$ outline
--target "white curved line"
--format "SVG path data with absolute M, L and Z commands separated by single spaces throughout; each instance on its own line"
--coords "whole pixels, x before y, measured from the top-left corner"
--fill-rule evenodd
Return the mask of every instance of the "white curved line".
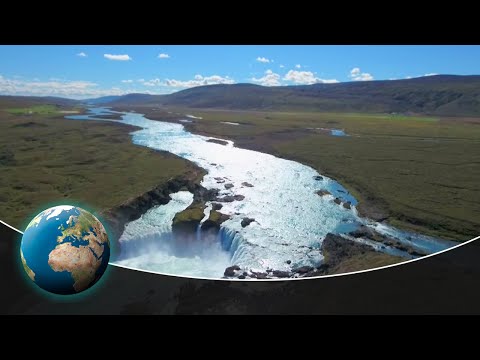
M 385 269 L 402 265 L 425 259 L 454 249 L 480 239 L 480 236 L 477 237 L 446 249 L 414 259 L 404 261 L 397 263 L 379 267 L 356 271 L 342 273 L 309 277 L 291 278 L 256 279 L 242 279 L 234 278 L 230 279 L 216 278 L 212 278 L 182 275 L 158 272 L 130 267 L 113 263 L 108 264 L 121 268 L 159 275 L 163 275 L 191 279 L 207 280 L 226 281 L 241 281 L 245 282 L 266 281 L 283 281 L 304 280 L 308 280 L 330 278 L 342 276 L 359 274 L 379 270 Z
M 1 223 L 6 226 L 19 233 L 23 235 L 23 232 L 10 225 L 5 222 L 1 220 L 0 219 L 0 223 Z
M 460 247 L 480 239 L 480 236 L 477 237 L 446 249 L 421 257 L 397 263 L 379 267 L 356 271 L 334 274 L 310 277 L 290 278 L 257 279 L 242 279 L 234 278 L 230 279 L 216 278 L 212 278 L 182 275 L 158 272 L 154 271 L 135 268 L 109 262 L 109 265 L 130 270 L 154 274 L 180 278 L 204 280 L 225 281 L 255 282 L 276 281 L 308 280 L 330 278 L 342 276 L 359 274 L 374 271 L 390 268 L 411 263 L 431 257 L 435 256 Z M 23 232 L 8 224 L 0 220 L 1 223 L 23 235 Z

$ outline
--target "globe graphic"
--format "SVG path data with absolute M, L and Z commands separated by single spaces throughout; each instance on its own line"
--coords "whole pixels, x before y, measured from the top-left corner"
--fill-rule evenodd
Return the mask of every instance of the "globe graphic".
M 110 245 L 108 236 L 102 224 L 94 215 L 79 207 L 62 205 L 46 209 L 36 216 L 28 225 L 22 237 L 20 253 L 23 266 L 30 279 L 41 288 L 54 294 L 73 294 L 81 292 L 89 288 L 99 280 L 106 270 L 110 255 Z

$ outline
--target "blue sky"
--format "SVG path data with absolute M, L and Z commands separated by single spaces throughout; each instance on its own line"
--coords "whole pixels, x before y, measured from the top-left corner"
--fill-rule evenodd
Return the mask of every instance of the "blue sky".
M 194 86 L 223 83 L 252 83 L 268 86 L 398 79 L 436 74 L 452 74 L 465 75 L 480 74 L 480 46 L 336 46 L 303 46 L 298 45 L 252 46 L 233 45 L 223 46 L 182 45 L 120 46 L 80 46 L 0 46 L 0 95 L 15 95 L 59 96 L 75 98 L 83 98 L 139 92 L 157 94 L 171 93 Z

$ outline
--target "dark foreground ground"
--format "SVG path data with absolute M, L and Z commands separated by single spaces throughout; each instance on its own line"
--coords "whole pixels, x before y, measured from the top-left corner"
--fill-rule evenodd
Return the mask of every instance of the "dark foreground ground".
M 248 281 L 250 282 L 198 280 L 151 274 L 109 266 L 105 275 L 93 288 L 80 295 L 68 296 L 52 296 L 38 289 L 28 278 L 21 267 L 18 254 L 20 241 L 19 234 L 0 224 L 0 281 L 3 289 L 0 293 L 0 314 L 221 314 L 480 314 L 480 289 L 477 284 L 480 274 L 480 247 L 477 240 L 453 250 L 414 262 L 376 271 L 338 277 L 290 281 L 270 282 Z

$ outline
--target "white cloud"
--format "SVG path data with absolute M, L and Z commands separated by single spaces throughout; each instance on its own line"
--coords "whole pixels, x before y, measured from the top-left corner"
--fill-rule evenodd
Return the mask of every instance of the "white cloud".
M 269 69 L 269 70 L 265 71 L 265 75 L 263 77 L 259 78 L 258 79 L 254 77 L 250 80 L 264 86 L 279 86 L 281 85 L 280 80 L 280 75 L 276 73 Z
M 152 80 L 142 82 L 142 83 L 144 86 L 148 86 L 150 87 L 163 85 L 163 84 L 160 79 L 156 78 L 154 79 L 150 79 Z
M 356 67 L 350 71 L 350 75 L 349 76 L 352 80 L 357 81 L 369 81 L 374 79 L 372 75 L 369 73 L 367 73 L 361 72 L 360 68 Z
M 268 63 L 273 62 L 273 61 L 267 58 L 263 57 L 257 57 L 256 61 L 263 63 Z
M 358 76 L 359 75 L 361 71 L 360 72 L 360 68 L 356 67 L 354 68 L 350 71 L 350 75 L 351 77 L 356 76 Z
M 129 79 L 127 80 L 121 80 L 122 83 L 133 83 L 133 80 Z
M 172 79 L 166 79 L 165 82 L 160 84 L 161 85 L 170 87 L 187 88 L 198 86 L 218 84 L 232 84 L 236 82 L 228 76 L 224 77 L 217 75 L 208 76 L 204 76 L 197 74 L 194 79 L 185 81 Z
M 282 64 L 278 66 L 281 68 L 283 68 L 286 67 Z
M 425 77 L 438 75 L 438 73 L 427 73 L 423 75 Z
M 299 64 L 297 64 L 296 63 L 295 68 L 300 69 L 302 66 Z
M 406 76 L 405 79 L 411 79 L 413 77 L 411 76 Z
M 167 59 L 171 57 L 167 54 L 165 53 L 164 53 L 160 53 L 158 56 L 158 58 L 163 59 Z
M 128 55 L 126 54 L 121 55 L 117 54 L 116 55 L 112 54 L 104 54 L 104 58 L 111 60 L 118 61 L 128 61 L 133 59 Z
M 158 78 L 148 80 L 142 79 L 135 80 L 140 83 L 144 86 L 150 87 L 177 88 L 189 88 L 197 86 L 219 84 L 232 84 L 236 82 L 233 79 L 227 76 L 223 77 L 218 75 L 206 76 L 205 77 L 199 74 L 196 74 L 193 79 L 189 80 L 166 79 L 162 80 Z
M 338 80 L 334 79 L 322 79 L 315 77 L 314 73 L 313 73 L 309 71 L 303 71 L 291 70 L 284 76 L 283 80 L 290 81 L 296 84 L 303 84 L 328 83 L 338 83 Z
M 76 56 L 81 57 L 87 57 L 87 54 L 85 52 L 81 52 L 77 54 L 76 55 Z
M 7 95 L 40 96 L 52 96 L 74 98 L 80 99 L 85 98 L 112 95 L 122 95 L 129 92 L 115 87 L 108 89 L 99 89 L 98 84 L 88 81 L 76 81 L 56 80 L 42 81 L 18 79 L 9 79 L 0 76 L 0 94 Z

